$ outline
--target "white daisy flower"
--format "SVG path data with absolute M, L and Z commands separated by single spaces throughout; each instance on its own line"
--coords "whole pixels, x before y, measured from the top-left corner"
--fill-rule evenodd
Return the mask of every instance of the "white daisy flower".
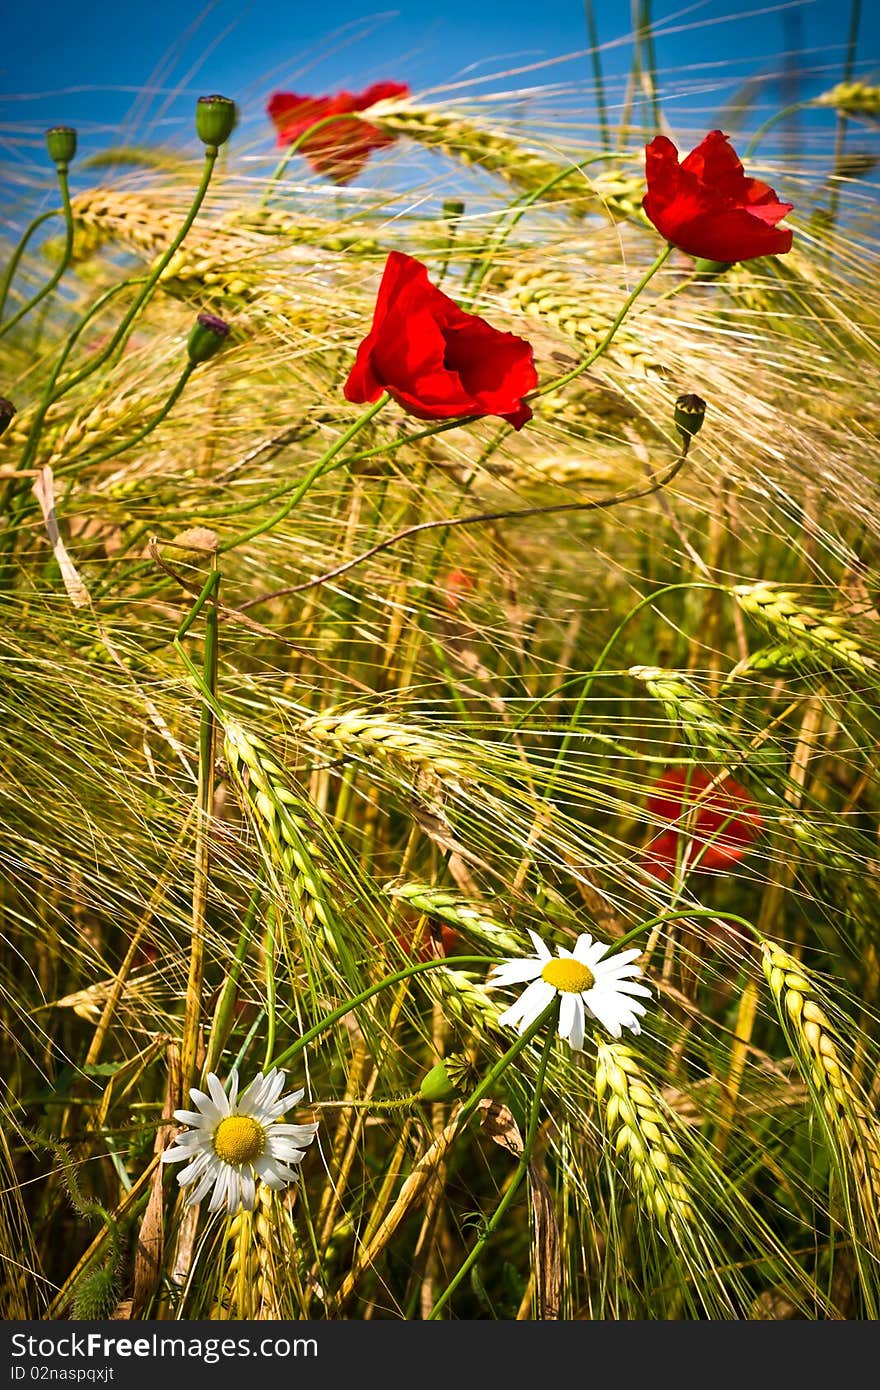
M 228 1096 L 215 1073 L 207 1074 L 208 1094 L 194 1088 L 189 1092 L 197 1111 L 175 1110 L 175 1119 L 191 1127 L 176 1136 L 173 1144 L 162 1155 L 162 1163 L 189 1162 L 176 1176 L 181 1187 L 193 1186 L 186 1205 L 196 1205 L 213 1189 L 208 1210 L 254 1210 L 257 1179 L 280 1191 L 297 1178 L 297 1169 L 318 1128 L 316 1123 L 298 1125 L 279 1123 L 280 1117 L 303 1098 L 304 1090 L 282 1096 L 286 1073 L 274 1068 L 264 1076 L 259 1072 L 239 1098 L 237 1072 L 231 1072 Z
M 494 968 L 487 981 L 487 986 L 496 988 L 527 982 L 528 987 L 508 1010 L 499 1017 L 499 1024 L 517 1027 L 520 1035 L 538 1019 L 558 994 L 560 998 L 558 1032 L 575 1051 L 583 1051 L 586 1017 L 593 1017 L 614 1037 L 620 1037 L 624 1028 L 640 1033 L 639 1017 L 645 1014 L 645 1007 L 635 996 L 650 997 L 650 990 L 635 980 L 643 972 L 633 963 L 640 954 L 639 949 L 629 949 L 608 955 L 610 947 L 585 934 L 579 936 L 572 952 L 560 947 L 555 958 L 537 933 L 529 931 L 537 955 L 524 959 L 511 959 Z

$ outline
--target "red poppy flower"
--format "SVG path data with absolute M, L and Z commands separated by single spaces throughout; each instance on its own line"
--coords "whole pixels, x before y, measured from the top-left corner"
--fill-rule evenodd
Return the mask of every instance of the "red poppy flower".
M 794 206 L 780 201 L 772 188 L 756 179 L 746 177 L 742 165 L 725 134 L 715 129 L 680 163 L 676 147 L 666 136 L 657 136 L 646 146 L 646 175 L 648 191 L 642 203 L 645 214 L 669 243 L 694 256 L 727 264 L 791 250 L 793 231 L 775 226 Z
M 371 330 L 358 349 L 356 360 L 344 388 L 345 398 L 354 403 L 375 402 L 385 390 L 409 413 L 423 420 L 453 419 L 457 417 L 499 415 L 518 430 L 533 416 L 523 397 L 538 385 L 531 344 L 514 334 L 496 330 L 478 316 L 464 312 L 453 301 L 429 282 L 426 268 L 415 259 L 396 251 L 389 253 L 379 290 Z
M 475 584 L 473 576 L 462 568 L 454 568 L 448 572 L 441 587 L 446 606 L 453 611 L 457 610 L 466 597 L 474 590 Z
M 410 91 L 406 84 L 380 81 L 358 94 L 341 91 L 332 96 L 313 97 L 284 92 L 275 93 L 268 102 L 267 111 L 277 129 L 279 147 L 291 144 L 323 119 L 362 111 L 382 100 L 408 96 Z M 373 151 L 391 145 L 396 137 L 360 119 L 336 120 L 307 136 L 299 148 L 317 173 L 328 176 L 338 183 L 347 183 L 361 171 Z
M 705 797 L 700 796 L 714 779 L 699 768 L 670 768 L 659 778 L 647 800 L 647 810 L 658 820 L 669 825 L 646 848 L 642 866 L 659 879 L 665 881 L 672 877 L 679 855 L 679 839 L 683 834 L 692 846 L 690 857 L 692 862 L 699 855 L 698 868 L 705 870 L 728 870 L 743 858 L 757 838 L 762 822 L 750 794 L 732 778 L 728 778 Z

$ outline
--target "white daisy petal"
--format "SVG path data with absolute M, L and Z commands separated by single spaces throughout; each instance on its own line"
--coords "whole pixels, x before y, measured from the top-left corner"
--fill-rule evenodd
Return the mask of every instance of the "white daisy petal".
M 178 1110 L 174 1110 L 173 1115 L 180 1123 L 196 1127 L 204 1127 L 206 1123 L 206 1117 L 201 1111 Z
M 231 1112 L 230 1102 L 218 1077 L 213 1073 L 209 1073 L 206 1080 L 212 1101 L 222 1116 L 228 1116 Z
M 216 1180 L 216 1175 L 213 1168 L 209 1167 L 191 1194 L 187 1197 L 187 1205 L 195 1205 L 202 1201 Z M 179 1182 L 181 1175 L 178 1175 Z
M 277 1137 L 292 1141 L 299 1147 L 305 1147 L 311 1142 L 317 1132 L 318 1126 L 317 1121 L 300 1125 L 275 1123 L 269 1132 L 270 1139 Z
M 242 1207 L 248 1211 L 253 1211 L 255 1206 L 256 1186 L 254 1176 L 252 1171 L 243 1171 L 241 1177 Z
M 259 1104 L 259 1097 L 263 1087 L 264 1081 L 262 1073 L 258 1073 L 239 1098 L 236 1111 L 241 1114 L 248 1114 L 253 1115 Z
M 532 929 L 527 929 L 534 946 L 539 959 L 543 964 L 552 959 L 552 953 L 540 937 Z
M 509 961 L 493 969 L 486 981 L 486 988 L 497 988 L 530 981 L 538 977 L 542 969 L 542 961 L 531 958 Z
M 577 996 L 569 991 L 561 995 L 560 1000 L 558 1028 L 558 1035 L 564 1039 L 568 1040 L 575 1024 L 575 1001 Z
M 573 951 L 573 955 L 575 959 L 584 964 L 589 964 L 591 959 L 590 953 L 593 946 L 593 938 L 587 932 L 579 935 Z
M 208 1094 L 193 1087 L 190 1091 L 190 1097 L 201 1114 L 201 1123 L 216 1124 L 226 1112 L 219 1110 Z
M 557 992 L 553 986 L 539 978 L 531 983 L 507 1013 L 507 1021 L 515 1026 L 514 1020 L 519 1021 L 520 1034 L 535 1021 L 551 1002 Z
M 580 1052 L 584 1050 L 585 1020 L 585 1010 L 583 1001 L 580 995 L 573 995 L 574 1005 L 573 1020 L 568 1039 L 573 1051 Z
M 201 1153 L 187 1167 L 179 1171 L 177 1175 L 177 1181 L 182 1186 L 188 1186 L 197 1181 L 201 1176 L 211 1165 L 211 1154 Z

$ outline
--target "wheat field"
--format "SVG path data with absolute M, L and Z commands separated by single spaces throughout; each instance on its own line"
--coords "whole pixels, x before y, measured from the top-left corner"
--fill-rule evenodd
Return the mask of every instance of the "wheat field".
M 28 201 L 5 243 L 0 334 L 0 609 L 0 1006 L 3 1088 L 0 1163 L 0 1313 L 6 1319 L 874 1319 L 880 1312 L 880 874 L 877 849 L 880 656 L 880 246 L 872 159 L 845 153 L 874 138 L 879 89 L 830 81 L 798 157 L 766 135 L 735 141 L 746 168 L 791 203 L 792 251 L 713 267 L 665 244 L 643 210 L 646 140 L 673 129 L 642 69 L 602 127 L 574 89 L 539 89 L 523 119 L 519 90 L 385 98 L 345 124 L 382 132 L 381 154 L 338 187 L 293 147 L 274 152 L 273 130 L 209 141 L 56 159 L 55 213 L 28 234 Z M 496 417 L 418 419 L 395 401 L 353 405 L 343 393 L 391 251 L 415 259 L 462 309 L 531 344 L 539 384 L 521 430 Z M 300 1144 L 297 1178 L 209 1208 L 162 1158 L 192 1124 L 174 1117 L 211 1073 L 229 1090 L 282 1068 Z M 616 1036 L 589 1012 L 582 1049 L 557 1034 L 555 1009 L 521 1033 L 503 1018 L 517 994 L 492 978 L 502 963 L 533 957 L 535 939 L 568 953 L 585 932 L 614 956 L 637 947 L 644 1015 Z M 675 109 L 675 141 L 685 151 L 721 122 L 708 103 Z M 221 324 L 203 361 L 188 352 L 199 314 Z M 681 431 L 680 397 L 706 403 L 700 432 Z M 838 177 L 820 172 L 837 140 Z

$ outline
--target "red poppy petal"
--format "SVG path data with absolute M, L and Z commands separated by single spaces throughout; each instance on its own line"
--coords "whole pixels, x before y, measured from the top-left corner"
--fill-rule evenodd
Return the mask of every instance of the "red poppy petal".
M 746 180 L 742 164 L 729 141 L 729 137 L 719 130 L 712 130 L 696 148 L 681 161 L 682 170 L 695 175 L 701 183 L 713 188 L 723 195 L 739 198 L 743 193 Z
M 677 226 L 673 240 L 675 246 L 691 255 L 720 262 L 735 262 L 773 254 L 783 254 L 791 249 L 793 234 L 791 230 L 773 227 L 744 208 L 717 213 L 705 213 Z
M 410 89 L 407 84 L 388 82 L 377 82 L 365 89 L 356 99 L 357 104 L 354 109 L 363 110 L 383 100 L 388 100 L 398 97 L 409 97 Z

